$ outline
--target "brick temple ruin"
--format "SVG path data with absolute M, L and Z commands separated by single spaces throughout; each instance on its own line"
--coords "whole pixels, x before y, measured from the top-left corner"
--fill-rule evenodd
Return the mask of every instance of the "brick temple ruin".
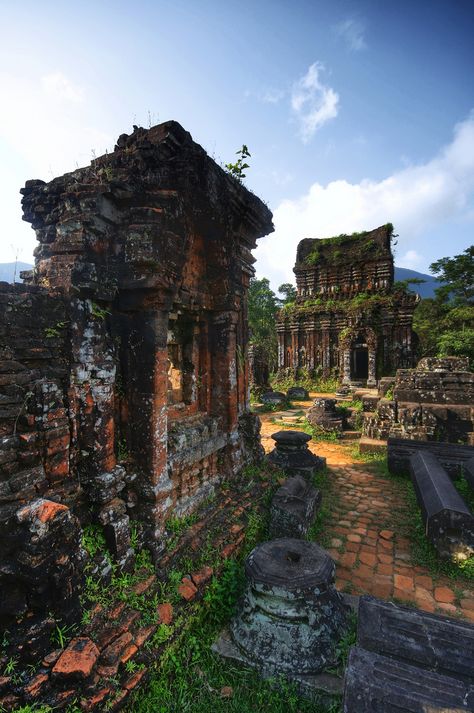
M 383 379 L 379 387 L 380 398 L 376 404 L 375 411 L 366 413 L 363 428 L 364 434 L 372 439 L 386 440 L 390 437 L 420 441 L 432 441 L 441 444 L 459 444 L 474 445 L 474 374 L 469 367 L 468 357 L 425 357 L 412 369 L 399 369 L 393 379 Z
M 47 648 L 54 620 L 77 621 L 80 616 L 80 583 L 85 554 L 81 547 L 81 527 L 92 522 L 103 526 L 109 549 L 125 572 L 131 565 L 130 522 L 138 524 L 142 543 L 157 561 L 163 550 L 166 521 L 171 516 L 192 512 L 225 479 L 231 478 L 246 464 L 262 458 L 258 419 L 249 412 L 249 379 L 247 363 L 247 288 L 254 271 L 252 252 L 258 238 L 273 231 L 271 212 L 258 198 L 216 164 L 178 123 L 170 122 L 120 136 L 114 151 L 93 161 L 91 165 L 50 181 L 31 180 L 22 189 L 24 218 L 35 229 L 38 241 L 34 271 L 23 274 L 24 284 L 0 283 L 0 628 L 15 631 L 20 647 L 18 654 L 32 660 Z
M 343 383 L 362 382 L 374 387 L 378 378 L 399 368 L 413 367 L 417 340 L 412 329 L 413 315 L 418 299 L 416 295 L 394 287 L 394 270 L 391 246 L 393 227 L 389 224 L 371 231 L 325 239 L 304 239 L 298 245 L 295 268 L 297 291 L 296 303 L 281 310 L 277 319 L 278 347 L 278 368 L 295 374 L 300 367 L 326 376 L 337 374 Z

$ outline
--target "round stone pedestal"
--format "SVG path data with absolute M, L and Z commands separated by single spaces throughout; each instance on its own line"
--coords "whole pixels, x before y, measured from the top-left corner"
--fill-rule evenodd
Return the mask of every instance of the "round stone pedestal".
M 248 556 L 245 566 L 247 585 L 240 612 L 233 620 L 230 628 L 232 639 L 248 660 L 252 662 L 265 674 L 314 674 L 333 664 L 335 647 L 345 628 L 347 609 L 334 586 L 335 565 L 327 553 L 314 543 L 290 538 L 282 538 L 257 546 Z
M 276 442 L 276 447 L 268 456 L 268 460 L 275 465 L 284 470 L 288 476 L 295 476 L 299 475 L 307 479 L 309 479 L 318 471 L 325 467 L 326 463 L 325 459 L 314 455 L 308 448 L 307 442 L 312 439 L 310 435 L 300 431 L 287 430 L 283 430 L 271 435 L 272 439 Z

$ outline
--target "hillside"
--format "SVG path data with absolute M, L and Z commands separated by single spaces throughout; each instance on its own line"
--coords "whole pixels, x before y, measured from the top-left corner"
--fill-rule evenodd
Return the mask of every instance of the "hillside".
M 21 282 L 20 276 L 20 272 L 24 270 L 28 270 L 32 269 L 33 265 L 27 263 L 21 262 L 16 262 L 16 275 L 15 272 L 15 263 L 14 262 L 10 263 L 0 263 L 0 281 L 9 282 L 13 282 L 14 278 L 16 282 Z
M 417 278 L 425 280 L 424 284 L 414 285 L 410 288 L 419 294 L 423 298 L 427 298 L 434 297 L 434 290 L 441 284 L 434 276 L 418 272 L 410 269 L 398 267 L 395 266 L 395 281 L 400 281 Z

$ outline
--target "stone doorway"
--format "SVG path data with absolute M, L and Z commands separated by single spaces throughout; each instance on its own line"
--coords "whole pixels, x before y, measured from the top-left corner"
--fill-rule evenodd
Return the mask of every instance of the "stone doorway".
M 368 349 L 366 345 L 358 344 L 353 347 L 351 358 L 351 379 L 358 380 L 368 380 L 368 366 L 369 362 L 368 357 Z

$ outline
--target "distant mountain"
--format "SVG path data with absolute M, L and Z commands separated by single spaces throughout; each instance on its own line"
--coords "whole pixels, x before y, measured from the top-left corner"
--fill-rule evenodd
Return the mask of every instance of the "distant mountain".
M 20 272 L 24 270 L 28 270 L 32 269 L 33 265 L 27 263 L 21 262 L 13 263 L 0 263 L 0 281 L 12 283 L 15 277 L 15 282 L 21 282 L 20 276 Z M 14 271 L 16 266 L 16 272 Z
M 410 269 L 398 267 L 395 266 L 395 281 L 400 281 L 417 278 L 425 280 L 423 284 L 409 286 L 411 290 L 418 293 L 423 298 L 429 298 L 434 297 L 434 290 L 442 285 L 434 276 L 418 272 Z

